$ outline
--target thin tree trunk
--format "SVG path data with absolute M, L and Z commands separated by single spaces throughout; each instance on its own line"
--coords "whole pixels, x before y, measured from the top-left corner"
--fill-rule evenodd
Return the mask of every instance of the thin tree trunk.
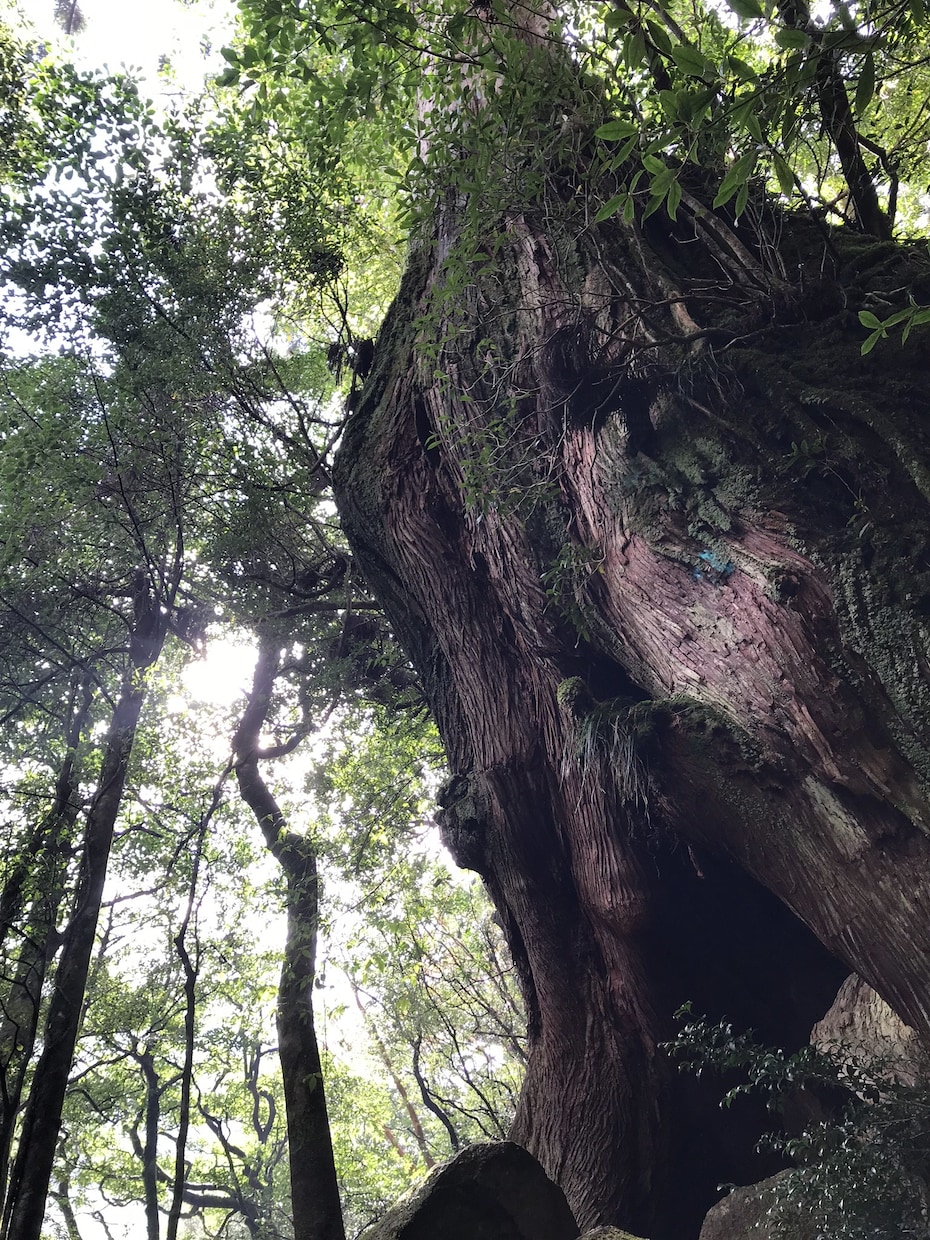
M 816 58 L 816 85 L 818 102 L 824 129 L 833 141 L 848 188 L 856 226 L 882 240 L 890 240 L 893 232 L 893 211 L 886 213 L 881 207 L 874 181 L 863 159 L 857 124 L 834 49 L 822 46 L 823 32 L 811 21 L 808 0 L 778 0 L 777 9 L 786 26 L 803 32 L 810 41 L 808 55 Z
M 10 1156 L 25 1083 L 33 1052 L 39 1024 L 43 983 L 56 948 L 52 916 L 44 925 L 31 925 L 26 927 L 15 974 L 10 983 L 8 997 L 4 1005 L 2 1034 L 7 1058 L 3 1066 L 2 1121 L 0 1128 L 0 1194 L 4 1194 L 7 1186 Z M 48 893 L 49 904 L 57 907 L 64 895 L 64 882 L 59 880 L 57 889 Z
M 187 945 L 187 937 L 196 908 L 196 890 L 206 830 L 219 802 L 224 775 L 215 788 L 209 811 L 203 816 L 197 835 L 187 904 L 181 925 L 174 941 L 184 972 L 185 1013 L 184 1017 L 185 1045 L 184 1058 L 181 1075 L 181 1090 L 173 1188 L 165 1240 L 176 1240 L 182 1212 L 187 1173 L 186 1152 L 190 1124 L 195 1042 L 196 991 L 200 965 L 200 953 L 195 929 L 195 963 L 191 958 Z
M 53 801 L 48 811 L 37 824 L 5 875 L 0 898 L 0 945 L 5 946 L 10 933 L 25 920 L 26 895 L 27 887 L 35 876 L 37 861 L 43 853 L 56 854 L 61 834 L 73 825 L 80 808 L 77 798 L 78 779 L 77 752 L 93 703 L 93 691 L 86 681 L 80 688 L 80 702 L 71 708 L 65 735 L 65 753 L 56 781 Z
M 36 1067 L 24 1114 L 4 1213 L 3 1240 L 39 1240 L 54 1159 L 63 1104 L 81 1018 L 87 979 L 115 824 L 121 803 L 137 725 L 146 693 L 145 672 L 158 658 L 165 638 L 166 621 L 141 572 L 137 576 L 133 623 L 126 676 L 110 725 L 96 792 L 89 809 L 84 834 L 84 846 L 73 914 L 65 932 L 46 1019 L 44 1047 Z
M 86 682 L 74 692 L 79 701 L 72 705 L 65 738 L 66 751 L 56 783 L 53 802 L 7 873 L 0 898 L 0 938 L 8 960 L 15 960 L 15 968 L 3 1006 L 3 1017 L 0 1026 L 0 1202 L 5 1198 L 11 1149 L 25 1081 L 38 1029 L 42 990 L 49 965 L 58 946 L 56 931 L 58 915 L 64 892 L 72 829 L 79 811 L 77 750 L 93 704 L 93 692 Z M 18 951 L 12 947 L 14 932 L 20 936 Z
M 270 851 L 282 867 L 286 880 L 287 932 L 277 1007 L 279 1051 L 286 1106 L 294 1232 L 295 1240 L 345 1240 L 345 1235 L 312 1004 L 319 918 L 317 861 L 312 841 L 289 830 L 284 815 L 260 773 L 259 760 L 288 753 L 291 745 L 262 750 L 258 741 L 268 713 L 279 660 L 278 643 L 266 632 L 262 637 L 249 699 L 233 743 L 240 794 L 255 815 Z
M 71 1175 L 70 1170 L 59 1178 L 56 1188 L 52 1190 L 50 1194 L 54 1199 L 57 1206 L 61 1213 L 65 1225 L 67 1240 L 84 1240 L 80 1230 L 70 1197 Z
M 142 1073 L 145 1087 L 144 1130 L 144 1139 L 137 1151 L 141 1158 L 144 1205 L 146 1222 L 147 1240 L 160 1240 L 160 1220 L 158 1190 L 158 1142 L 162 1091 L 151 1049 L 146 1047 L 134 1055 Z
M 420 1065 L 421 1037 L 418 1035 L 413 1047 L 412 1062 L 412 1071 L 418 1087 L 424 1105 L 443 1125 L 447 1133 L 452 1151 L 457 1154 L 461 1147 L 461 1142 L 455 1127 L 446 1111 L 436 1101 L 431 1092 Z
M 390 1054 L 362 1002 L 358 987 L 351 975 L 347 975 L 357 1007 L 362 1017 L 367 1031 L 375 1045 L 407 1115 L 413 1135 L 425 1166 L 431 1169 L 435 1164 L 420 1119 L 403 1082 L 395 1070 Z M 457 1135 L 452 1127 L 447 1125 L 453 1150 L 457 1150 L 459 1146 Z

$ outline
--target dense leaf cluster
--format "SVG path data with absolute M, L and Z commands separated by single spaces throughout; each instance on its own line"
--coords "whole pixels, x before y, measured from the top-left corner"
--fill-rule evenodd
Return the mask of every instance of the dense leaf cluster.
M 776 1235 L 809 1237 L 813 1240 L 875 1240 L 927 1236 L 930 1163 L 927 1123 L 929 1101 L 925 1063 L 902 1061 L 900 1054 L 868 1059 L 839 1043 L 825 1048 L 808 1046 L 792 1055 L 760 1044 L 749 1034 L 736 1031 L 728 1024 L 715 1025 L 689 1016 L 670 1049 L 684 1071 L 713 1072 L 733 1083 L 721 1102 L 728 1107 L 742 1094 L 762 1095 L 772 1110 L 800 1114 L 829 1107 L 830 1116 L 768 1139 L 766 1143 L 786 1153 L 797 1167 L 778 1180 L 768 1204 L 766 1221 Z
M 511 1098 L 474 1103 L 486 1074 L 457 1069 L 463 1055 L 504 1056 L 498 1030 L 463 1028 L 449 1047 L 445 971 L 467 966 L 474 977 L 483 945 L 435 966 L 432 1004 L 414 1026 L 380 1027 L 374 1059 L 358 1073 L 364 1024 L 350 1051 L 340 1046 L 339 1008 L 350 984 L 313 986 L 321 918 L 327 958 L 361 957 L 360 912 L 340 923 L 345 905 L 388 918 L 376 891 L 403 902 L 406 883 L 434 885 L 446 926 L 465 935 L 475 907 L 428 849 L 400 864 L 397 850 L 422 830 L 436 747 L 424 724 L 415 680 L 358 578 L 338 528 L 329 492 L 329 461 L 342 424 L 340 388 L 326 361 L 336 344 L 351 351 L 363 318 L 348 320 L 344 247 L 371 242 L 293 167 L 271 164 L 249 124 L 207 122 L 204 103 L 160 119 L 129 79 L 80 74 L 3 35 L 11 134 L 0 173 L 0 333 L 0 703 L 4 826 L 0 872 L 0 1167 L 5 1235 L 79 1234 L 90 1217 L 113 1233 L 177 1236 L 192 1216 L 205 1234 L 294 1235 L 287 1156 L 295 1135 L 278 1071 L 289 983 L 304 975 L 333 1044 L 322 1056 L 348 1226 L 356 1230 L 376 1215 L 417 1170 L 505 1117 Z M 233 652 L 235 681 L 222 706 L 198 700 L 189 677 L 217 645 Z M 418 981 L 399 957 L 383 956 L 366 980 L 366 1003 L 389 1003 Z M 454 1139 L 431 1113 L 415 1072 L 427 1073 L 447 1106 L 459 1109 Z M 376 790 L 403 779 L 410 792 L 386 810 Z M 268 654 L 265 680 L 248 681 L 257 646 Z M 356 808 L 337 791 L 354 761 Z M 411 721 L 398 731 L 385 707 Z M 253 812 L 267 798 L 275 820 Z

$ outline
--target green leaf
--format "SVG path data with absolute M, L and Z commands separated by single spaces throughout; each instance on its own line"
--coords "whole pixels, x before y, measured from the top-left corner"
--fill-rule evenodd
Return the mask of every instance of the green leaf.
M 650 37 L 653 43 L 662 54 L 667 56 L 673 54 L 673 50 L 671 41 L 667 32 L 660 24 L 647 18 L 646 25 Z
M 665 195 L 661 194 L 651 198 L 643 212 L 641 219 L 643 222 L 659 210 L 665 199 Z
M 714 85 L 693 91 L 682 90 L 678 92 L 678 103 L 679 117 L 693 128 L 697 127 L 706 115 L 709 106 L 717 96 L 717 89 Z
M 755 141 L 762 145 L 764 141 L 760 123 L 757 115 L 754 110 L 750 110 L 746 113 L 745 120 L 745 127 L 747 131 Z
M 628 193 L 624 192 L 614 196 L 601 206 L 594 218 L 596 222 L 601 222 L 617 214 L 625 205 L 630 196 Z
M 632 70 L 640 67 L 646 59 L 646 45 L 644 35 L 638 30 L 627 35 L 624 40 L 623 53 L 624 62 L 627 68 Z
M 674 221 L 677 215 L 677 210 L 682 198 L 682 189 L 679 182 L 676 178 L 669 186 L 666 202 L 666 209 L 670 218 Z
M 759 102 L 757 95 L 754 91 L 753 93 L 740 95 L 731 113 L 731 124 L 738 129 L 748 129 L 748 117 L 754 114 Z
M 866 354 L 870 353 L 877 343 L 879 339 L 883 338 L 886 333 L 880 328 L 870 335 L 863 343 L 861 347 L 861 355 L 865 356 Z
M 830 31 L 822 37 L 821 47 L 825 50 L 864 51 L 868 50 L 870 46 L 874 46 L 874 40 L 866 38 L 855 28 L 851 29 Z
M 754 169 L 757 159 L 757 153 L 753 151 L 741 156 L 728 171 L 712 204 L 714 208 L 724 205 L 746 182 Z
M 663 111 L 669 119 L 673 121 L 677 119 L 679 115 L 679 101 L 676 92 L 671 90 L 662 90 L 657 94 Z
M 604 17 L 603 20 L 604 27 L 609 30 L 627 27 L 631 16 L 628 10 L 623 9 L 619 7 L 611 7 Z
M 674 129 L 667 129 L 662 132 L 647 145 L 645 153 L 652 154 L 658 151 L 664 151 L 668 150 L 671 144 L 679 138 L 679 133 Z
M 727 5 L 737 16 L 743 20 L 753 20 L 766 18 L 765 12 L 757 0 L 727 0 Z
M 794 100 L 786 106 L 781 128 L 781 146 L 788 151 L 793 145 L 799 128 L 799 104 Z
M 667 165 L 660 159 L 654 155 L 647 153 L 642 156 L 642 163 L 645 169 L 654 175 L 661 174 L 667 170 Z
M 870 329 L 883 329 L 883 324 L 874 313 L 866 310 L 859 311 L 858 317 L 860 324 Z
M 757 76 L 756 70 L 747 62 L 736 56 L 729 54 L 726 58 L 726 65 L 737 77 L 744 81 L 755 81 Z
M 777 45 L 784 49 L 796 49 L 801 50 L 807 48 L 810 42 L 809 36 L 802 31 L 794 28 L 784 28 L 776 32 L 774 38 Z
M 791 168 L 784 158 L 777 152 L 773 152 L 773 164 L 775 173 L 781 193 L 787 197 L 792 195 L 795 189 L 795 179 Z
M 609 167 L 609 171 L 614 171 L 627 161 L 637 143 L 638 135 L 634 135 L 623 144 L 610 162 Z
M 679 44 L 671 48 L 672 57 L 679 69 L 688 76 L 702 77 L 706 74 L 714 72 L 713 66 L 707 58 L 696 48 L 688 44 Z
M 594 136 L 600 139 L 610 141 L 622 140 L 639 133 L 639 127 L 630 121 L 622 119 L 614 119 L 603 124 L 596 130 Z
M 670 185 L 675 182 L 677 175 L 676 170 L 671 168 L 665 168 L 661 173 L 653 177 L 650 186 L 650 191 L 653 196 L 658 196 L 664 200 Z
M 866 111 L 874 96 L 876 80 L 874 56 L 871 51 L 864 58 L 855 94 L 855 113 L 860 116 Z
M 896 312 L 891 315 L 882 322 L 882 327 L 886 329 L 890 327 L 895 326 L 911 318 L 914 312 L 913 307 L 910 306 L 902 310 Z

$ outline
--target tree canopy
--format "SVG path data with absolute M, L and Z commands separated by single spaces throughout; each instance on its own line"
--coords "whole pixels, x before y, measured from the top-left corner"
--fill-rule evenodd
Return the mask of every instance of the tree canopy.
M 317 977 L 330 1046 L 322 1050 L 348 1225 L 357 1232 L 421 1168 L 490 1124 L 502 1131 L 513 1096 L 501 1095 L 490 1112 L 481 1084 L 520 1041 L 518 1005 L 504 964 L 485 995 L 477 967 L 487 940 L 475 937 L 475 904 L 425 839 L 429 787 L 442 763 L 411 674 L 353 567 L 332 508 L 328 475 L 350 371 L 334 351 L 346 297 L 343 251 L 356 226 L 292 174 L 273 184 L 255 175 L 246 134 L 202 101 L 160 118 L 129 78 L 80 72 L 6 33 L 10 137 L 3 180 L 2 582 L 4 868 L 3 879 L 4 1026 L 2 1052 L 4 1235 L 80 1235 L 94 1218 L 112 1234 L 179 1235 L 196 1219 L 203 1233 L 292 1236 L 286 1109 L 276 1066 L 286 1025 L 273 1022 L 286 909 L 292 918 L 310 888 L 292 859 L 324 877 L 309 924 L 297 927 L 293 969 L 322 932 L 329 985 Z M 444 1040 L 452 994 L 437 962 L 432 993 L 396 1028 L 367 1013 L 416 985 L 417 958 L 372 950 L 364 974 L 347 961 L 370 912 L 389 938 L 431 916 L 444 918 L 467 964 L 458 985 L 474 987 L 472 1025 Z M 235 683 L 199 698 L 187 675 L 224 642 Z M 359 1004 L 350 1052 L 339 1011 Z M 249 681 L 257 649 L 269 652 L 266 680 Z M 436 893 L 430 911 L 410 900 L 424 886 Z M 511 1044 L 492 1022 L 496 1003 Z M 314 989 L 314 952 L 303 985 Z M 281 819 L 265 818 L 263 795 Z
M 205 1234 L 333 1240 L 358 1233 L 417 1174 L 471 1141 L 517 1133 L 564 1186 L 579 1223 L 622 1222 L 660 1240 L 692 1233 L 724 1171 L 750 1166 L 756 1118 L 735 1139 L 711 1120 L 705 1150 L 695 1146 L 710 1095 L 674 1080 L 661 1046 L 679 1002 L 763 1025 L 792 1052 L 846 967 L 860 970 L 916 1025 L 922 946 L 900 970 L 876 929 L 895 867 L 882 843 L 924 814 L 927 575 L 919 534 L 927 488 L 919 358 L 930 319 L 927 11 L 922 0 L 879 3 L 434 3 L 239 0 L 239 32 L 219 78 L 164 115 L 123 75 L 82 72 L 5 26 L 0 29 L 0 332 L 0 700 L 3 808 L 0 1172 L 5 1240 L 146 1228 L 148 1240 Z M 239 661 L 230 693 L 197 701 L 194 677 L 220 648 Z M 844 849 L 857 828 L 874 843 L 875 879 L 846 878 Z M 837 876 L 853 912 L 836 912 L 803 890 Z M 437 799 L 444 843 L 484 885 L 453 876 L 430 828 Z M 907 596 L 875 600 L 902 554 L 910 566 Z M 668 1168 L 698 1167 L 674 1205 L 662 1200 Z M 910 870 L 889 920 L 911 935 Z M 776 824 L 786 842 L 758 841 L 746 824 Z M 59 6 L 68 33 L 81 33 L 75 6 Z M 599 1079 L 617 1101 L 597 1111 Z

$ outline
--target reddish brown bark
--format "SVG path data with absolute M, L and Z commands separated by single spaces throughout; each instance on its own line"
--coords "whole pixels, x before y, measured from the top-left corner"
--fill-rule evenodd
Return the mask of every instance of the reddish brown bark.
M 455 230 L 416 255 L 380 338 L 374 369 L 346 435 L 337 476 L 339 502 L 358 557 L 423 677 L 456 776 L 446 793 L 445 834 L 457 858 L 486 877 L 522 974 L 530 1018 L 530 1063 L 515 1132 L 564 1187 L 580 1224 L 614 1221 L 655 1240 L 693 1237 L 720 1181 L 750 1179 L 753 1114 L 720 1112 L 703 1087 L 675 1076 L 659 1048 L 680 1002 L 751 1026 L 788 1048 L 802 1041 L 847 966 L 858 970 L 910 1021 L 927 1032 L 929 822 L 926 789 L 929 567 L 923 558 L 927 500 L 923 354 L 861 360 L 853 306 L 869 282 L 861 250 L 816 285 L 790 288 L 721 223 L 697 214 L 625 233 L 615 226 L 574 231 L 551 209 L 544 222 L 513 215 L 491 279 L 476 270 L 452 314 L 442 298 L 443 266 L 431 254 L 455 254 Z M 822 262 L 789 228 L 776 267 Z M 920 271 L 904 252 L 872 273 L 877 280 L 912 280 Z M 424 346 L 443 339 L 439 365 Z M 579 760 L 579 732 L 592 742 Z

